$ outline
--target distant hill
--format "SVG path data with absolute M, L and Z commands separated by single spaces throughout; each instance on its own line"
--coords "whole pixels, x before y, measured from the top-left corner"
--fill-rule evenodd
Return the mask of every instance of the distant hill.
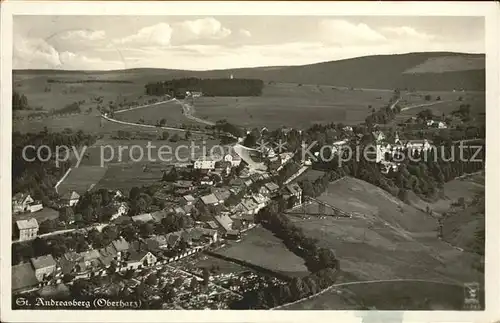
M 145 68 L 111 71 L 71 71 L 49 70 L 14 70 L 14 78 L 37 77 L 58 77 L 66 79 L 74 77 L 94 79 L 99 78 L 105 79 L 128 80 L 136 82 L 149 82 L 182 77 L 223 78 L 233 74 L 235 78 L 255 78 L 269 81 L 288 83 L 319 84 L 347 87 L 384 89 L 405 88 L 413 88 L 417 90 L 450 90 L 454 89 L 485 90 L 485 55 L 444 52 L 424 52 L 407 54 L 370 56 L 299 66 L 288 66 L 266 67 L 203 71 L 193 71 Z

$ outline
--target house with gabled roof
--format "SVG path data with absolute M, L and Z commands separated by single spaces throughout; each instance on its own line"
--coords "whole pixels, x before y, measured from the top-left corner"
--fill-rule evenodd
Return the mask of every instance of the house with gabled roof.
M 206 206 L 215 205 L 219 204 L 219 201 L 216 196 L 213 193 L 200 197 L 201 202 Z
M 192 205 L 194 204 L 196 200 L 191 194 L 186 194 L 188 195 L 184 195 L 179 202 L 184 205 Z
M 153 212 L 152 211 L 151 215 L 153 219 L 154 222 L 159 223 L 160 223 L 162 219 L 164 219 L 167 215 L 167 211 L 165 210 L 161 210 Z
M 214 218 L 216 222 L 223 230 L 227 232 L 232 230 L 232 220 L 229 216 L 224 214 L 219 214 L 221 215 L 215 215 Z
M 61 198 L 61 202 L 66 205 L 71 207 L 77 204 L 80 198 L 80 195 L 75 191 L 67 191 Z
M 129 254 L 128 258 L 125 260 L 125 264 L 127 269 L 139 269 L 144 267 L 148 267 L 154 265 L 157 261 L 157 257 L 151 253 L 151 252 L 146 249 L 143 249 L 139 250 L 132 250 Z
M 53 257 L 49 254 L 50 255 L 44 255 L 39 257 L 33 258 L 30 259 L 33 267 L 35 271 L 35 275 L 38 280 L 38 281 L 42 282 L 43 281 L 55 273 L 57 264 L 56 263 Z
M 44 208 L 41 202 L 38 202 L 34 200 L 31 196 L 31 195 L 23 193 L 18 193 L 13 196 L 12 201 L 12 210 L 13 214 L 27 212 L 36 212 Z
M 376 143 L 377 142 L 381 142 L 385 140 L 386 138 L 385 134 L 381 131 L 377 130 L 372 132 L 372 135 Z
M 152 213 L 143 213 L 138 215 L 132 216 L 132 220 L 135 222 L 139 222 L 137 221 L 144 222 L 149 222 L 154 220 L 154 219 L 151 214 Z
M 206 224 L 208 227 L 208 228 L 212 229 L 216 229 L 218 228 L 218 224 L 217 226 L 216 222 L 212 221 L 207 221 Z
M 29 218 L 31 219 L 24 220 L 20 220 L 16 221 L 16 225 L 18 230 L 19 240 L 22 241 L 30 240 L 35 239 L 38 233 L 39 227 L 37 220 L 34 218 Z
M 168 247 L 171 248 L 175 248 L 180 241 L 181 239 L 181 235 L 178 233 L 174 232 L 166 235 L 165 236 L 166 239 L 168 243 Z
M 216 188 L 212 190 L 213 194 L 214 194 L 218 201 L 218 203 L 222 203 L 227 199 L 229 198 L 231 193 L 230 192 L 228 189 L 224 188 Z
M 291 197 L 292 196 L 296 197 L 295 198 L 294 206 L 300 205 L 302 202 L 302 190 L 298 184 L 297 183 L 293 183 L 285 186 L 285 189 L 287 192 L 288 193 L 286 197 L 287 199 Z

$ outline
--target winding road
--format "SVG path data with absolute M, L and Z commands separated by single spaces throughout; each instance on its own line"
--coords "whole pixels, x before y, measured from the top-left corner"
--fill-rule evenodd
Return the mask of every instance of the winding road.
M 431 283 L 447 285 L 458 286 L 462 287 L 463 286 L 457 283 L 456 284 L 449 282 L 431 280 L 417 279 L 389 279 L 385 280 L 378 280 L 358 281 L 342 283 L 332 285 L 325 289 L 315 294 L 305 298 L 270 309 L 273 310 L 286 309 L 286 307 L 300 303 L 317 297 L 329 291 L 333 290 L 338 287 L 353 285 L 365 284 L 372 283 L 397 282 L 414 282 Z

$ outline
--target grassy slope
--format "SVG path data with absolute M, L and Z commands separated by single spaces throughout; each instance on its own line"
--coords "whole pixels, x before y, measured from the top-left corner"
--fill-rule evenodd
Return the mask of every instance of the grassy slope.
M 480 278 L 479 274 L 471 269 L 471 263 L 475 258 L 471 255 L 460 252 L 437 239 L 437 222 L 429 217 L 425 213 L 403 203 L 382 190 L 368 183 L 352 178 L 346 178 L 331 184 L 328 191 L 318 198 L 346 211 L 358 212 L 353 219 L 337 219 L 333 218 L 302 220 L 297 217 L 291 216 L 307 233 L 320 240 L 320 244 L 334 249 L 341 260 L 341 269 L 355 275 L 359 280 L 405 278 L 434 279 L 453 282 L 470 281 Z
M 295 216 L 290 217 L 311 236 L 317 238 L 322 246 L 333 248 L 341 262 L 341 268 L 345 275 L 341 276 L 338 283 L 353 281 L 395 279 L 427 279 L 461 285 L 462 282 L 484 281 L 483 275 L 471 267 L 479 261 L 479 256 L 466 252 L 461 252 L 436 238 L 436 221 L 423 212 L 401 202 L 380 189 L 368 183 L 352 178 L 346 178 L 331 184 L 327 191 L 320 199 L 342 209 L 353 212 L 360 212 L 353 219 L 336 219 L 332 218 L 303 220 Z M 360 309 L 364 306 L 373 306 L 379 309 L 461 309 L 462 288 L 455 286 L 434 284 L 393 282 L 347 286 L 330 291 L 318 297 L 292 306 L 285 309 Z M 391 297 L 379 297 L 382 295 L 391 295 Z
M 241 242 L 228 244 L 228 246 L 218 250 L 217 253 L 230 257 L 248 262 L 289 276 L 304 276 L 308 274 L 308 270 L 304 263 L 303 259 L 299 257 L 287 249 L 280 239 L 274 236 L 272 232 L 260 227 L 256 227 L 243 237 Z

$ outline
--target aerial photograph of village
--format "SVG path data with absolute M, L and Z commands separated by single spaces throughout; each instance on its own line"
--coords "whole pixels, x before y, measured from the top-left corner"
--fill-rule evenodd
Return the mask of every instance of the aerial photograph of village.
M 367 16 L 44 16 L 14 16 L 12 91 L 12 309 L 103 309 L 232 310 L 236 309 L 299 310 L 484 310 L 485 222 L 485 30 L 483 17 Z

